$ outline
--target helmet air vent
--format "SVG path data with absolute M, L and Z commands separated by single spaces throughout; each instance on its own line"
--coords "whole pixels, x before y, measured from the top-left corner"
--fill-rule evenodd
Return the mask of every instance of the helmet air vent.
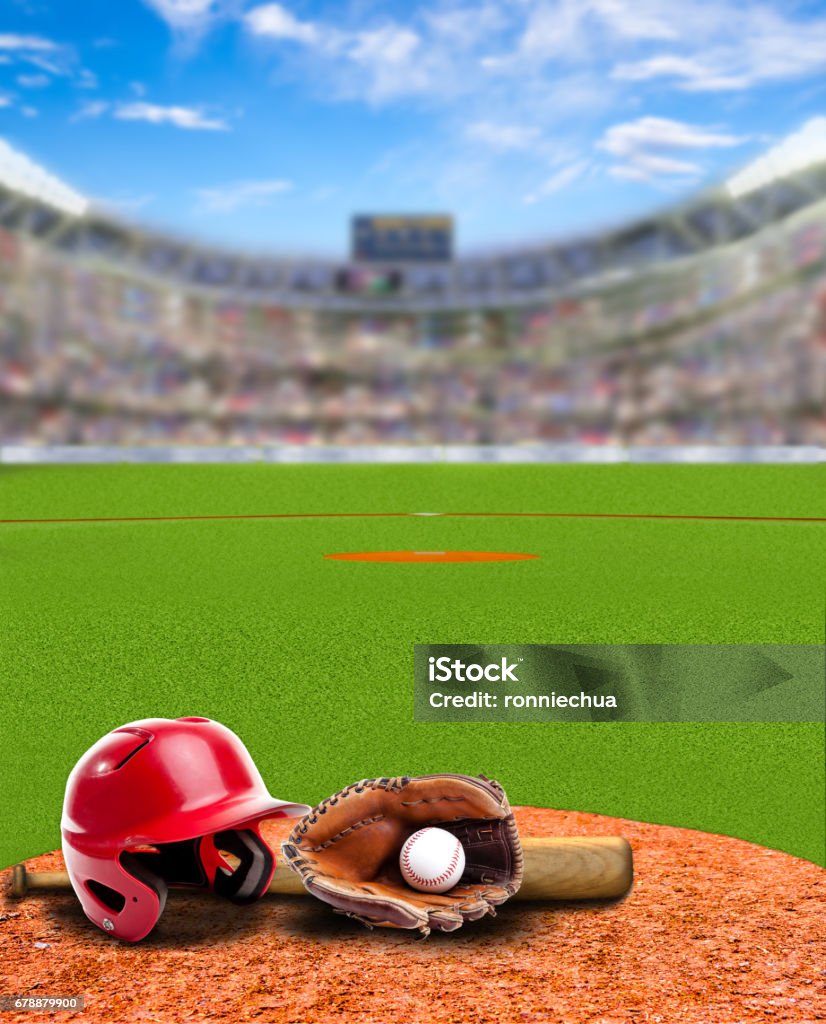
M 86 886 L 93 895 L 110 910 L 117 914 L 121 912 L 126 902 L 125 897 L 120 893 L 108 886 L 94 879 L 86 880 Z

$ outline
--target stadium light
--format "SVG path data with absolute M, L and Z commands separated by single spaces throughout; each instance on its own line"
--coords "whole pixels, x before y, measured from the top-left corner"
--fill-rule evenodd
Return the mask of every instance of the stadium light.
M 761 188 L 774 181 L 826 159 L 826 117 L 816 117 L 811 119 L 798 131 L 788 136 L 781 142 L 730 179 L 726 184 L 727 191 L 733 199 Z
M 88 200 L 11 146 L 4 140 L 0 138 L 0 183 L 10 189 L 50 205 L 62 211 L 75 216 L 82 216 L 88 210 L 89 204 Z

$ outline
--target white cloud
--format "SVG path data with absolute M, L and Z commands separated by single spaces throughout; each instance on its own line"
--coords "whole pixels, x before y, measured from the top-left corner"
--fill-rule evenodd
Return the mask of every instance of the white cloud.
M 90 119 L 96 119 L 105 114 L 111 105 L 105 101 L 93 101 L 85 104 L 70 118 L 70 122 L 75 122 Z
M 599 148 L 617 156 L 633 155 L 649 148 L 668 149 L 699 149 L 736 146 L 744 142 L 743 138 L 669 119 L 656 117 L 643 117 L 635 121 L 616 125 L 608 129 L 599 143 Z
M 682 88 L 686 91 L 720 91 L 739 90 L 747 87 L 749 83 L 746 77 L 722 73 L 713 69 L 708 65 L 694 58 L 671 55 L 662 55 L 634 63 L 616 65 L 611 74 L 613 78 L 621 81 L 642 82 L 664 77 L 680 79 Z
M 85 68 L 81 70 L 76 83 L 80 88 L 91 89 L 96 89 L 98 86 L 98 79 L 94 72 Z
M 51 80 L 46 74 L 32 74 L 30 75 L 22 74 L 17 76 L 16 82 L 23 88 L 30 89 L 36 89 L 43 88 L 49 85 Z
M 173 47 L 179 57 L 189 58 L 193 56 L 206 36 L 217 27 L 239 16 L 239 13 L 246 0 L 143 0 L 144 5 L 167 24 L 172 36 Z
M 485 121 L 480 121 L 469 125 L 465 132 L 466 137 L 473 141 L 482 143 L 497 151 L 521 150 L 530 149 L 539 140 L 541 133 L 537 127 L 512 124 L 502 124 Z
M 589 170 L 590 165 L 589 161 L 580 160 L 561 168 L 548 178 L 536 189 L 531 193 L 524 196 L 523 201 L 526 205 L 531 205 L 564 189 L 576 182 Z
M 670 13 L 669 8 L 662 3 L 643 0 L 592 0 L 591 7 L 595 14 L 602 18 L 606 25 L 620 37 L 637 40 L 671 40 L 679 38 L 678 23 Z
M 229 131 L 229 125 L 225 120 L 205 114 L 202 108 L 178 106 L 165 106 L 141 102 L 121 103 L 113 106 L 109 101 L 96 100 L 84 104 L 69 120 L 73 122 L 99 118 L 110 111 L 114 118 L 124 121 L 138 121 L 158 125 L 169 125 L 188 130 Z
M 708 3 L 674 4 L 673 21 L 681 26 L 680 49 L 664 53 L 656 53 L 616 65 L 612 73 L 614 80 L 642 82 L 663 79 L 681 91 L 694 93 L 748 90 L 764 85 L 822 75 L 826 70 L 826 17 L 795 17 L 802 5 L 772 6 L 766 3 L 737 4 L 724 1 L 715 8 Z
M 120 104 L 115 110 L 114 115 L 117 119 L 127 121 L 140 121 L 157 125 L 166 124 L 188 130 L 226 131 L 230 128 L 223 119 L 207 116 L 201 109 L 181 106 L 164 106 L 142 102 Z
M 328 99 L 360 99 L 374 104 L 416 97 L 446 108 L 460 97 L 478 97 L 481 112 L 483 99 L 493 92 L 524 110 L 552 90 L 561 77 L 590 79 L 589 95 L 601 90 L 603 101 L 618 88 L 606 86 L 608 54 L 637 56 L 640 46 L 681 39 L 682 21 L 665 0 L 514 0 L 508 5 L 485 0 L 472 4 L 459 0 L 431 0 L 408 5 L 405 17 L 380 17 L 381 5 L 366 3 L 332 6 L 339 16 L 312 20 L 300 17 L 289 4 L 273 2 L 251 7 L 241 18 L 246 31 L 256 38 L 283 45 L 283 65 L 304 70 Z M 490 52 L 493 39 L 502 52 Z
M 754 83 L 782 80 L 792 80 L 826 71 L 826 18 L 795 22 L 778 12 L 765 8 L 757 8 L 746 22 L 742 35 L 736 33 L 732 43 L 732 64 L 740 56 L 749 80 Z
M 39 116 L 39 112 L 36 108 L 29 106 L 24 106 L 20 108 L 20 113 L 24 116 L 28 118 L 33 118 Z
M 300 21 L 293 14 L 278 3 L 270 3 L 250 10 L 244 17 L 245 26 L 254 35 L 282 40 L 291 40 L 311 46 L 321 43 L 321 34 L 314 23 Z
M 349 52 L 350 57 L 357 62 L 373 66 L 388 65 L 401 65 L 408 61 L 421 44 L 421 38 L 417 33 L 408 29 L 394 25 L 389 25 L 373 31 L 360 32 L 355 38 Z
M 74 73 L 77 63 L 77 55 L 72 47 L 41 36 L 5 34 L 0 36 L 0 50 L 4 55 L 7 62 L 11 60 L 23 64 L 27 64 L 37 69 L 38 75 L 31 75 L 32 81 L 42 81 L 42 72 L 51 77 L 71 77 Z M 24 87 L 38 87 L 33 85 Z
M 215 0 L 145 0 L 148 4 L 159 12 L 165 18 L 170 20 L 181 18 L 201 17 L 213 12 L 216 6 Z
M 717 92 L 740 91 L 747 89 L 752 84 L 748 75 L 729 73 L 714 70 L 691 58 L 687 58 L 665 55 L 636 63 L 618 65 L 612 72 L 612 78 L 622 81 L 642 82 L 665 77 L 677 80 L 677 87 L 683 92 Z
M 528 0 L 511 6 L 523 15 L 523 25 L 514 45 L 503 44 L 503 53 L 479 54 L 480 66 L 490 73 L 522 75 L 543 67 L 551 76 L 562 65 L 589 65 L 602 79 L 616 82 L 662 82 L 671 88 L 690 93 L 743 91 L 780 82 L 790 82 L 826 73 L 826 19 L 813 3 L 781 3 L 777 0 L 563 0 Z
M 564 0 L 553 6 L 546 4 L 539 5 L 533 10 L 523 31 L 515 58 L 526 58 L 540 61 L 554 58 L 567 62 L 582 57 L 588 45 L 588 34 L 585 23 L 586 5 L 579 4 L 574 0 Z
M 455 52 L 463 50 L 472 50 L 481 44 L 486 44 L 508 26 L 509 16 L 499 3 L 487 2 L 464 6 L 456 6 L 452 3 L 445 7 L 429 6 L 423 11 L 423 21 L 428 35 L 432 35 L 435 39 L 448 43 Z
M 736 147 L 747 139 L 715 130 L 659 117 L 644 117 L 635 121 L 615 125 L 608 129 L 598 143 L 598 148 L 623 161 L 608 170 L 613 177 L 632 180 L 653 182 L 660 178 L 677 177 L 697 178 L 703 174 L 703 166 L 673 155 L 675 151 L 679 153 Z
M 172 27 L 178 29 L 192 28 L 204 24 L 221 13 L 224 6 L 219 0 L 144 0 L 144 2 Z
M 64 57 L 59 54 L 54 57 L 45 58 L 41 55 L 34 53 L 28 53 L 23 55 L 22 59 L 33 66 L 51 75 L 58 76 L 64 76 L 69 74 L 68 63 Z
M 10 97 L 5 95 L 0 95 L 0 108 L 6 108 L 11 106 L 12 101 Z
M 396 25 L 388 25 L 381 28 L 356 34 L 346 47 L 346 55 L 357 70 L 365 76 L 363 84 L 356 78 L 349 89 L 350 93 L 363 91 L 363 95 L 372 103 L 382 103 L 394 98 L 427 93 L 431 89 L 432 75 L 426 58 L 418 59 L 422 40 L 416 32 Z
M 249 10 L 244 17 L 244 25 L 249 33 L 259 38 L 279 42 L 300 43 L 310 52 L 331 62 L 330 68 L 337 80 L 339 94 L 349 98 L 357 95 L 375 104 L 396 98 L 426 93 L 433 87 L 433 77 L 427 54 L 422 54 L 422 36 L 412 28 L 390 21 L 376 27 L 353 29 L 343 29 L 329 23 L 301 21 L 280 3 L 269 3 Z
M 252 205 L 264 205 L 277 195 L 290 191 L 294 187 L 292 182 L 281 179 L 270 179 L 266 180 L 240 181 L 220 186 L 197 189 L 196 195 L 203 208 L 215 213 L 231 213 L 242 207 Z
M 663 175 L 672 175 L 696 177 L 702 173 L 702 167 L 689 161 L 651 153 L 639 153 L 634 156 L 634 169 L 645 174 L 652 178 Z
M 55 51 L 59 48 L 57 43 L 43 37 L 31 35 L 0 34 L 0 50 L 10 51 L 43 52 Z
M 602 54 L 622 45 L 631 45 L 641 42 L 679 39 L 674 17 L 660 0 L 557 0 L 553 2 L 538 2 L 527 5 L 528 14 L 516 48 L 508 54 L 484 57 L 487 68 L 509 67 L 513 70 L 524 69 L 524 62 L 543 63 L 550 61 L 569 64 L 585 60 L 598 60 Z

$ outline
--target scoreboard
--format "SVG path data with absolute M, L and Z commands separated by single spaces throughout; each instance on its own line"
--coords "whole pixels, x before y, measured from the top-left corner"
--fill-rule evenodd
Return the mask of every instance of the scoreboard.
M 453 253 L 453 219 L 448 215 L 435 214 L 431 215 L 358 215 L 353 217 L 351 228 L 352 246 L 352 258 L 354 262 L 414 263 L 451 261 Z

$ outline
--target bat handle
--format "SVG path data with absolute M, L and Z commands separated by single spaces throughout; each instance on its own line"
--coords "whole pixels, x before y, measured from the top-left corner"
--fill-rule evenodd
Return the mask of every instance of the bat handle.
M 8 892 L 9 896 L 16 899 L 22 898 L 32 891 L 38 890 L 61 889 L 71 888 L 71 883 L 66 873 L 61 871 L 41 872 L 29 872 L 25 863 L 18 863 L 12 867 L 11 881 Z
M 11 898 L 20 899 L 34 891 L 71 889 L 71 883 L 67 873 L 63 871 L 53 871 L 47 872 L 29 871 L 25 863 L 17 863 L 12 869 L 8 894 Z M 283 895 L 305 895 L 305 889 L 299 878 L 280 857 L 268 892 Z

